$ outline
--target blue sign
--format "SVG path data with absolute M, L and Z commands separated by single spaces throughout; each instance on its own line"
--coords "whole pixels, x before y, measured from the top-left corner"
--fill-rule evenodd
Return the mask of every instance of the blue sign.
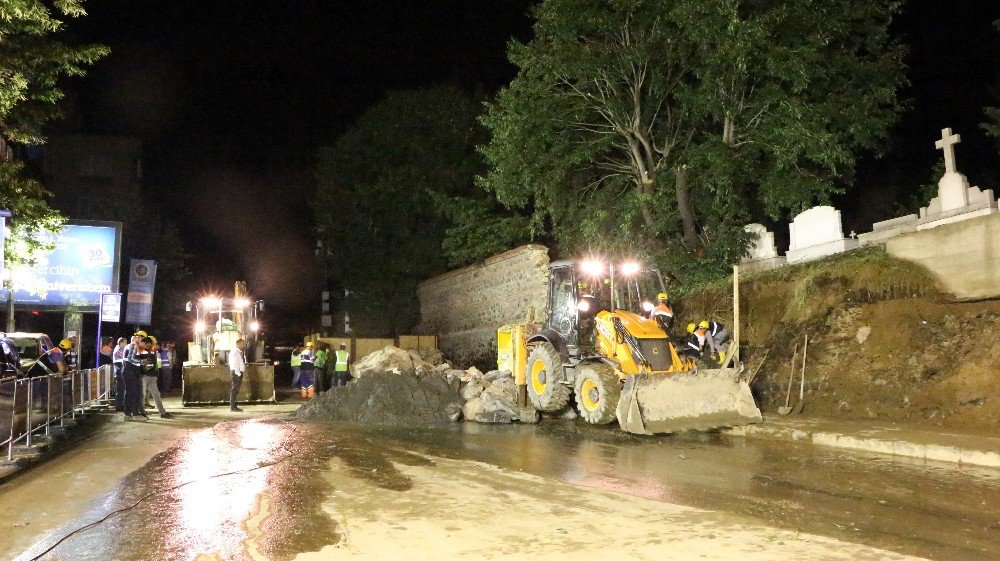
M 157 265 L 155 261 L 132 259 L 130 263 L 130 272 L 126 311 L 126 323 L 138 325 L 148 325 L 151 321 L 152 305 Z
M 116 223 L 66 223 L 58 234 L 45 233 L 41 240 L 55 244 L 54 250 L 38 257 L 35 266 L 15 269 L 14 274 L 15 282 L 14 299 L 16 304 L 24 304 L 41 307 L 76 308 L 98 308 L 101 293 L 114 292 L 118 287 L 118 254 L 121 225 Z M 3 299 L 7 298 L 6 291 L 2 291 Z
M 100 316 L 100 321 L 105 322 L 119 322 L 121 314 L 121 305 L 122 297 L 121 293 L 107 293 L 101 295 Z

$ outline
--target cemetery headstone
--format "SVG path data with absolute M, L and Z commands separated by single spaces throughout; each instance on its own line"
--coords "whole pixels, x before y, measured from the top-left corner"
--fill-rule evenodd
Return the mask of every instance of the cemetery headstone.
M 785 264 L 785 257 L 779 256 L 774 240 L 774 233 L 770 231 L 762 224 L 755 223 L 744 226 L 744 230 L 752 236 L 752 241 L 744 258 L 741 263 L 741 267 L 747 272 L 772 269 Z
M 790 247 L 786 255 L 787 263 L 793 263 L 807 261 L 853 249 L 859 246 L 859 241 L 844 237 L 840 211 L 831 206 L 816 206 L 797 215 L 789 226 L 790 234 Z

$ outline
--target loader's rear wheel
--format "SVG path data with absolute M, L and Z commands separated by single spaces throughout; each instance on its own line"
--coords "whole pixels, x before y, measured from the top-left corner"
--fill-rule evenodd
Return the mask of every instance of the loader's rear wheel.
M 571 391 L 568 386 L 560 382 L 564 377 L 564 371 L 561 356 L 554 346 L 546 342 L 535 346 L 527 357 L 528 395 L 533 405 L 537 410 L 545 412 L 555 412 L 564 408 L 569 401 Z
M 620 378 L 616 372 L 611 366 L 601 363 L 592 363 L 578 365 L 575 386 L 575 400 L 581 417 L 589 423 L 597 425 L 607 424 L 616 418 L 616 409 L 621 395 L 622 383 Z

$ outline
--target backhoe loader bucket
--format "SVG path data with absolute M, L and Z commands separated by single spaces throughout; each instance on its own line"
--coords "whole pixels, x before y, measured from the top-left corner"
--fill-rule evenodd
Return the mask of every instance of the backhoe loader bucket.
M 630 433 L 641 434 L 672 433 L 688 430 L 707 430 L 762 422 L 761 413 L 755 403 L 748 384 L 741 378 L 737 369 L 727 368 L 663 374 L 641 374 L 629 377 L 626 381 L 616 411 L 617 418 L 622 429 Z
M 231 375 L 228 367 L 219 365 L 184 365 L 182 372 L 182 406 L 229 405 L 231 385 Z M 247 363 L 240 389 L 237 395 L 237 402 L 242 404 L 249 403 L 274 403 L 276 399 L 274 383 L 274 368 L 272 364 L 264 363 Z

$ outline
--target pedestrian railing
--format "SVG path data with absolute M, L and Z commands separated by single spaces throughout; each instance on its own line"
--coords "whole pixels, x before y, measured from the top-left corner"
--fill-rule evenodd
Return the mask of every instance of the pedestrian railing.
M 36 444 L 39 437 L 50 437 L 55 427 L 65 427 L 67 419 L 74 419 L 88 409 L 107 405 L 114 395 L 112 369 L 109 364 L 95 369 L 79 370 L 66 373 L 24 378 L 11 377 L 0 379 L 0 439 L 0 451 L 6 446 L 6 460 L 13 461 L 16 447 L 22 443 L 29 448 Z

